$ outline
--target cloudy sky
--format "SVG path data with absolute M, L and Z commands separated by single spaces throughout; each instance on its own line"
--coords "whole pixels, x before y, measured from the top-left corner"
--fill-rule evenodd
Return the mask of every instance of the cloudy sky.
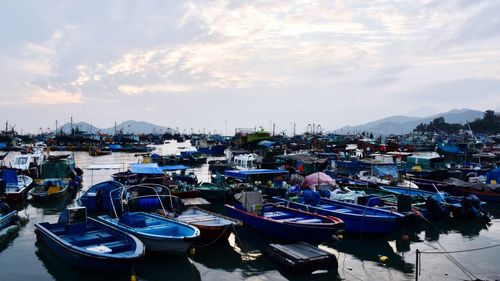
M 494 1 L 269 1 L 100 1 L 27 1 L 5 0 L 0 2 L 0 121 L 15 124 L 17 130 L 34 131 L 67 122 L 72 115 L 75 121 L 87 121 L 98 127 L 111 127 L 113 123 L 131 119 L 190 130 L 215 129 L 224 131 L 226 119 L 228 128 L 262 126 L 269 129 L 270 121 L 275 122 L 279 130 L 290 130 L 290 122 L 297 122 L 297 130 L 303 130 L 308 123 L 316 123 L 327 129 L 362 123 L 390 115 L 405 114 L 420 116 L 466 107 L 480 110 L 500 108 L 500 1 Z

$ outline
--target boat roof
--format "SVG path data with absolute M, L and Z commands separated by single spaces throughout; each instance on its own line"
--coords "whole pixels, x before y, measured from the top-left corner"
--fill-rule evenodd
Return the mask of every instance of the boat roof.
M 441 157 L 438 153 L 432 152 L 421 152 L 419 153 L 415 153 L 412 155 L 408 157 L 411 158 L 428 159 L 432 159 L 441 158 Z
M 148 163 L 144 164 L 140 163 L 134 163 L 130 165 L 130 169 L 132 173 L 141 174 L 163 174 L 162 169 L 161 170 L 157 163 Z
M 159 167 L 162 171 L 175 171 L 182 170 L 186 170 L 190 167 L 188 167 L 184 165 L 168 165 Z
M 274 169 L 253 169 L 251 170 L 226 170 L 224 173 L 225 176 L 233 177 L 238 178 L 247 178 L 245 177 L 251 175 L 266 174 L 288 174 L 288 170 Z

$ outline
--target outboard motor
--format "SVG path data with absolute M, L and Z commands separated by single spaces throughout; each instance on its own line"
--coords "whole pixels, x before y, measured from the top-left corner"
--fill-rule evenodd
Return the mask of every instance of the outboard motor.
M 302 203 L 303 203 L 314 206 L 319 204 L 320 202 L 320 197 L 319 193 L 308 189 L 307 189 L 303 191 L 303 195 L 301 198 Z
M 462 209 L 462 214 L 465 216 L 469 216 L 471 215 L 479 218 L 482 217 L 487 217 L 486 213 L 481 206 L 481 202 L 479 198 L 475 195 L 474 194 L 470 194 L 464 196 L 461 201 Z
M 437 218 L 446 218 L 450 217 L 450 215 L 444 207 L 434 198 L 430 196 L 426 199 L 425 205 L 426 209 L 430 213 L 432 217 Z
M 412 200 L 410 196 L 402 194 L 398 196 L 397 205 L 397 212 L 402 213 L 410 212 L 412 209 Z

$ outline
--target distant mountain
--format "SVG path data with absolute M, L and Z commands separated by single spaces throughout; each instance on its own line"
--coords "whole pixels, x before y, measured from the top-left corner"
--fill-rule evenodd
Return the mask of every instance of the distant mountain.
M 57 132 L 71 133 L 71 128 L 81 130 L 79 131 L 91 132 L 95 133 L 96 132 L 100 130 L 100 129 L 88 123 L 84 122 L 76 122 L 78 123 L 73 123 L 73 125 L 70 124 L 72 123 L 67 123 L 62 126 L 58 128 L 57 127 Z
M 153 124 L 148 122 L 140 121 L 129 120 L 116 125 L 116 131 L 122 130 L 123 133 L 143 134 L 160 133 L 172 132 L 171 128 Z M 114 125 L 113 127 L 101 130 L 103 133 L 112 134 L 116 133 Z
M 172 132 L 171 128 L 153 124 L 151 123 L 140 121 L 129 120 L 122 123 L 116 125 L 116 130 L 117 132 L 121 130 L 124 133 L 143 134 Z M 95 127 L 89 123 L 83 122 L 77 122 L 72 125 L 74 129 L 78 128 L 78 130 L 83 131 L 95 133 L 98 132 L 109 134 L 115 134 L 115 126 L 108 128 L 102 129 Z M 71 133 L 71 123 L 66 123 L 61 127 L 57 129 L 58 132 L 62 131 L 66 133 Z
M 428 123 L 438 117 L 444 117 L 446 122 L 451 123 L 459 123 L 463 124 L 468 121 L 472 121 L 483 116 L 484 113 L 482 111 L 467 109 L 455 109 L 450 111 L 420 118 L 419 117 L 403 116 L 392 116 L 356 126 L 346 126 L 334 131 L 336 133 L 361 132 L 365 131 L 373 133 L 377 135 L 401 134 L 411 132 L 415 127 L 421 123 Z

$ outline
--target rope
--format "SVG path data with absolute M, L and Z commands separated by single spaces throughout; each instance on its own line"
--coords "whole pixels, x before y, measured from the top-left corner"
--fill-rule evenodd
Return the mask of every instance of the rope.
M 500 246 L 500 244 L 498 244 L 487 246 L 470 249 L 459 250 L 451 251 L 447 251 L 442 244 L 437 241 L 436 243 L 444 250 L 442 251 L 417 251 L 418 259 L 418 263 L 420 264 L 417 268 L 417 273 L 415 274 L 421 275 L 421 256 L 420 254 L 445 254 L 448 259 L 455 265 L 471 280 L 481 280 L 470 271 L 457 260 L 450 254 L 457 253 L 461 253 L 477 251 L 493 248 Z
M 420 253 L 431 254 L 448 254 L 459 253 L 477 251 L 492 248 L 500 246 L 500 244 L 495 244 L 497 245 L 493 245 L 482 247 L 470 249 L 461 250 L 451 251 L 420 251 Z M 439 243 L 438 244 L 442 247 Z

